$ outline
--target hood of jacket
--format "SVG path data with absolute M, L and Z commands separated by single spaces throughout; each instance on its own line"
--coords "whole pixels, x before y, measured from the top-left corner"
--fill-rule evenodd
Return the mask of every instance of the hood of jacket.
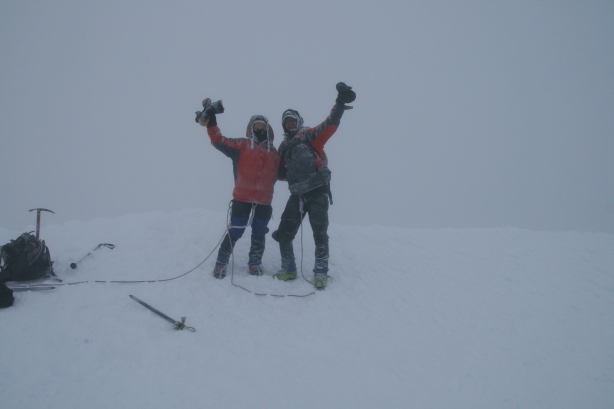
M 268 119 L 262 115 L 253 115 L 250 119 L 247 126 L 246 131 L 246 137 L 251 141 L 251 145 L 253 149 L 254 144 L 259 144 L 262 146 L 266 145 L 269 150 L 273 145 L 274 137 L 274 133 L 272 128 L 269 123 Z M 267 136 L 266 140 L 262 142 L 258 142 L 258 141 L 254 134 L 253 129 L 254 123 L 260 122 L 266 125 Z
M 282 115 L 282 128 L 284 131 L 284 136 L 288 138 L 294 137 L 298 131 L 303 128 L 303 119 L 299 112 L 295 110 L 291 109 L 287 109 Z M 294 130 L 289 132 L 285 129 L 284 125 L 287 118 L 294 118 L 297 122 L 297 128 Z

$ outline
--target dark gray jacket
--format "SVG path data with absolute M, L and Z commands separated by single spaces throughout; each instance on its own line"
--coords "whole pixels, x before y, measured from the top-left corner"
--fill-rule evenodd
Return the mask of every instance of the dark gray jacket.
M 303 119 L 297 111 L 287 109 L 282 117 L 282 124 L 288 116 L 297 119 L 298 128 L 291 132 L 285 131 L 283 140 L 278 150 L 282 160 L 281 170 L 279 176 L 280 180 L 287 180 L 291 194 L 303 194 L 316 188 L 330 183 L 330 171 L 327 165 L 327 159 L 323 149 L 324 145 L 337 130 L 344 111 L 344 104 L 336 103 L 333 107 L 328 117 L 320 124 L 313 128 L 303 127 Z

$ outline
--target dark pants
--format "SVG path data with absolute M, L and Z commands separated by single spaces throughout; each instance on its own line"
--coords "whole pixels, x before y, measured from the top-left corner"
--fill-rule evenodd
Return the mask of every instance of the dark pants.
M 315 260 L 314 273 L 321 273 L 325 274 L 328 272 L 329 244 L 327 231 L 328 227 L 328 210 L 329 204 L 328 191 L 326 187 L 320 187 L 301 195 L 291 195 L 282 214 L 280 224 L 278 228 L 272 235 L 273 239 L 279 242 L 282 262 L 282 269 L 289 271 L 296 271 L 296 266 L 292 242 L 297 233 L 305 214 L 309 214 L 309 221 L 312 228 L 315 244 Z M 301 211 L 301 201 L 302 203 L 302 214 Z
M 230 228 L 221 245 L 218 254 L 216 264 L 220 265 L 224 265 L 228 264 L 234 245 L 243 234 L 247 225 L 253 204 L 245 202 L 240 202 L 233 199 L 231 211 L 231 226 L 239 226 Z M 265 235 L 269 230 L 267 227 L 272 215 L 272 207 L 269 205 L 264 205 L 256 204 L 251 226 L 252 230 L 251 241 L 251 245 L 249 255 L 249 265 L 260 265 L 265 247 Z

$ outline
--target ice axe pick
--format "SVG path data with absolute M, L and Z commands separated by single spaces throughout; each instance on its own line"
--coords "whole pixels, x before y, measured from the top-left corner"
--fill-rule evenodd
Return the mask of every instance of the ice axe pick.
M 46 211 L 55 214 L 54 212 L 48 209 L 42 208 L 38 208 L 29 210 L 31 212 L 36 210 L 37 212 L 37 216 L 36 235 L 36 239 L 39 239 L 40 229 L 40 219 L 41 211 Z

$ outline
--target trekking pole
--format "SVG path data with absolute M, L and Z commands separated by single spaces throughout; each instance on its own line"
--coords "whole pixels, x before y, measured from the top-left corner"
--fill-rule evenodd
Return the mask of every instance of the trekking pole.
M 46 211 L 55 214 L 53 211 L 43 208 L 38 208 L 29 210 L 31 212 L 36 210 L 37 212 L 37 218 L 36 233 L 36 237 L 37 241 L 39 239 L 40 225 L 40 217 L 41 211 Z
M 104 247 L 108 248 L 112 250 L 115 246 L 113 244 L 107 243 L 101 243 L 95 248 L 90 252 L 83 257 L 78 261 L 70 264 L 70 268 L 72 269 L 76 269 L 77 268 L 77 264 L 81 262 L 84 259 L 92 254 L 92 252 L 97 250 L 102 247 Z

